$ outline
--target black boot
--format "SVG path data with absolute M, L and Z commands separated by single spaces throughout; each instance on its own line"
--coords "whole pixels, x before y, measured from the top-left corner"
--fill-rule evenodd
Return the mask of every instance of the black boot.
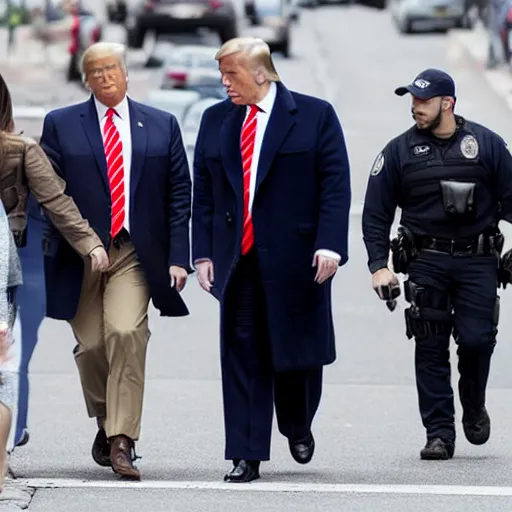
M 480 390 L 472 380 L 461 376 L 459 383 L 459 393 L 460 399 L 463 409 L 462 423 L 465 436 L 469 442 L 475 445 L 481 445 L 487 442 L 490 436 L 491 428 L 490 418 L 485 407 L 485 393 Z
M 421 450 L 420 454 L 421 460 L 447 460 L 452 458 L 454 453 L 454 443 L 450 441 L 446 441 L 440 438 L 434 438 L 427 441 L 426 446 Z

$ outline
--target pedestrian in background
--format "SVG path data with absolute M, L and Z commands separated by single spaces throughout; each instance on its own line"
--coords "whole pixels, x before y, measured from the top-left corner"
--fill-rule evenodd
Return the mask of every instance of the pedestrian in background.
M 7 6 L 7 20 L 8 38 L 8 42 L 7 49 L 9 54 L 12 54 L 14 52 L 16 45 L 16 33 L 18 28 L 22 21 L 21 7 L 13 4 L 12 0 L 9 0 Z
M 224 477 L 228 482 L 244 483 L 259 478 L 260 461 L 269 461 L 274 404 L 280 432 L 287 438 L 290 452 L 296 462 L 306 464 L 312 459 L 315 446 L 312 424 L 321 399 L 324 366 L 334 362 L 336 355 L 331 303 L 332 279 L 338 268 L 348 261 L 348 228 L 351 197 L 349 164 L 342 128 L 332 105 L 321 99 L 289 91 L 280 80 L 271 57 L 269 47 L 262 39 L 238 38 L 226 42 L 216 54 L 228 99 L 207 109 L 202 118 L 194 157 L 193 256 L 200 286 L 221 301 L 221 362 L 226 442 L 225 459 L 233 461 L 233 469 Z

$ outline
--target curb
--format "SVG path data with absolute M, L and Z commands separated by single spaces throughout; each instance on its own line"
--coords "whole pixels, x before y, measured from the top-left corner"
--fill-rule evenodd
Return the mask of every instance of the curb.
M 459 48 L 464 50 L 480 71 L 491 88 L 498 96 L 505 100 L 508 107 L 512 110 L 512 70 L 508 65 L 504 65 L 496 69 L 489 70 L 486 66 L 488 37 L 486 29 L 480 25 L 469 31 L 457 29 L 451 30 L 449 34 L 449 51 L 457 51 Z
M 4 490 L 0 494 L 0 512 L 17 512 L 28 509 L 35 491 L 21 482 L 17 482 L 16 480 L 6 479 Z

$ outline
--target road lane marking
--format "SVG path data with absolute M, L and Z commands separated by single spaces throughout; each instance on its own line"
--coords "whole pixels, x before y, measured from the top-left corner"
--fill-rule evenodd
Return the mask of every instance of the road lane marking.
M 247 492 L 288 493 L 351 494 L 382 494 L 466 496 L 480 496 L 503 497 L 512 496 L 512 487 L 486 486 L 430 485 L 401 485 L 389 484 L 383 485 L 300 483 L 272 482 L 264 483 L 237 484 L 209 481 L 162 481 L 150 480 L 138 482 L 129 482 L 117 480 L 109 481 L 70 479 L 21 479 L 16 481 L 30 488 L 39 489 L 56 489 L 103 488 L 126 489 L 126 488 L 164 490 L 190 490 Z

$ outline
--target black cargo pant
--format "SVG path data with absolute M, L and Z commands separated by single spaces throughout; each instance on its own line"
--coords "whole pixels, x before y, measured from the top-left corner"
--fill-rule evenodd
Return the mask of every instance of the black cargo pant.
M 498 260 L 497 256 L 452 255 L 423 249 L 408 269 L 409 278 L 405 286 L 416 285 L 416 308 L 407 308 L 406 317 L 416 309 L 416 318 L 412 320 L 413 334 L 416 342 L 415 355 L 416 381 L 421 418 L 427 433 L 427 440 L 439 437 L 448 442 L 455 442 L 454 405 L 449 356 L 450 338 L 452 334 L 458 346 L 459 393 L 463 386 L 466 391 L 461 398 L 463 409 L 480 407 L 484 405 L 491 358 L 496 342 L 499 302 L 497 294 L 497 280 Z

